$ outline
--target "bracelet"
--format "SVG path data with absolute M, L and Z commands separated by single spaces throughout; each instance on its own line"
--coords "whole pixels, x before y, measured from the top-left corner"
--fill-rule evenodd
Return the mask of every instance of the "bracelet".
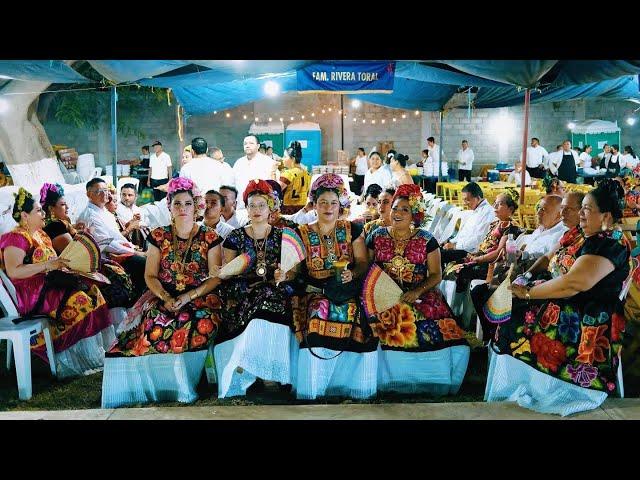
M 197 292 L 197 288 L 193 290 L 192 291 L 189 295 L 190 300 L 192 301 L 199 296 L 199 293 Z
M 527 290 L 525 296 L 526 301 L 529 302 L 531 300 L 530 295 L 530 288 L 527 288 Z

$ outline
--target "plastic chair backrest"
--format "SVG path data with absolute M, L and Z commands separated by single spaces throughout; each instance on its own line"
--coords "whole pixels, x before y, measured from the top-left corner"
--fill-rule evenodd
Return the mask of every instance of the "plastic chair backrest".
M 433 234 L 438 242 L 441 243 L 445 240 L 449 238 L 452 234 L 459 217 L 461 211 L 459 207 L 454 206 L 446 213 L 444 218 L 440 222 L 437 227 L 434 231 Z
M 0 269 L 0 303 L 7 316 L 19 316 L 16 305 L 17 305 L 17 300 L 15 287 L 2 269 Z

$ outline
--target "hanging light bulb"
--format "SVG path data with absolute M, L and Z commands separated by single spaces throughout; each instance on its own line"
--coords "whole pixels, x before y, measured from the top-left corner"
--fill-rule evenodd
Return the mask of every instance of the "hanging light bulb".
M 259 117 L 255 117 L 255 122 L 259 122 Z
M 417 109 L 415 112 L 416 117 L 418 114 L 419 116 L 419 112 Z
M 375 119 L 370 122 L 373 124 L 375 124 L 376 123 Z
M 354 122 L 358 121 L 357 120 L 354 116 L 353 121 Z
M 406 114 L 402 114 L 402 118 L 405 119 L 406 118 Z
M 322 109 L 322 113 L 324 114 L 325 113 L 325 109 Z
M 342 112 L 341 108 L 339 111 L 338 109 L 338 113 L 341 114 Z
M 268 120 L 270 123 L 272 121 L 272 117 L 269 117 Z
M 313 117 L 315 117 L 315 113 L 313 111 L 311 115 Z
M 362 119 L 362 123 L 365 124 L 366 123 L 366 119 Z
M 573 130 L 576 126 L 577 125 L 573 122 L 569 122 L 567 125 L 567 127 L 571 130 Z
M 332 110 L 331 106 L 329 109 L 328 107 L 328 111 L 331 112 Z
M 283 121 L 283 117 L 280 117 L 279 120 L 281 123 Z
M 301 115 L 301 119 L 304 119 L 306 117 L 303 115 Z
M 381 122 L 383 125 L 385 123 L 385 119 L 382 119 Z
M 217 111 L 216 111 L 213 112 L 215 116 L 217 113 Z
M 230 113 L 228 112 L 225 114 L 226 118 L 230 118 Z
M 396 118 L 393 118 L 393 122 L 396 122 Z
M 633 117 L 629 117 L 626 119 L 626 123 L 630 126 L 632 126 L 636 123 L 636 119 Z
M 245 115 L 247 114 L 243 115 L 243 119 L 246 120 L 247 119 L 247 115 Z
M 358 108 L 361 106 L 361 101 L 356 99 L 354 99 L 353 101 L 352 99 L 351 105 L 352 107 L 357 109 Z
M 292 117 L 291 115 L 290 120 L 293 121 L 294 119 L 293 115 Z

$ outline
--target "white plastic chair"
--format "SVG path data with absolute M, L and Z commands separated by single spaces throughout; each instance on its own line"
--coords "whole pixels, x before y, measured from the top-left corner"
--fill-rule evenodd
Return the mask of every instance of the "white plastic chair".
M 43 316 L 42 318 L 34 317 L 16 324 L 12 321 L 20 317 L 16 307 L 17 303 L 14 286 L 4 272 L 0 269 L 0 305 L 5 312 L 6 317 L 0 319 L 0 340 L 7 340 L 7 369 L 11 368 L 12 353 L 15 358 L 19 400 L 29 400 L 32 396 L 31 357 L 30 346 L 30 338 L 43 332 L 47 354 L 52 375 L 56 376 L 56 368 L 53 344 L 49 328 L 48 319 Z
M 120 195 L 120 191 L 123 185 L 130 183 L 136 186 L 135 187 L 136 193 L 138 190 L 140 181 L 138 178 L 130 177 L 122 177 L 118 179 L 117 184 L 117 191 L 118 199 Z
M 452 235 L 459 217 L 461 209 L 455 206 L 449 209 L 445 215 L 438 224 L 436 228 L 434 229 L 433 234 L 437 241 L 441 243 L 447 239 Z

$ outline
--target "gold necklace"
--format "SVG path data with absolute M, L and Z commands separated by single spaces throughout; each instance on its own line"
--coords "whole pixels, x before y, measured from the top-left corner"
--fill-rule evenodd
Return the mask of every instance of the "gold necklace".
M 256 253 L 256 274 L 266 280 L 267 271 L 266 256 L 266 242 L 271 229 L 270 225 L 265 232 L 264 238 L 260 239 L 257 239 L 253 225 L 250 225 L 251 235 Z
M 174 223 L 171 224 L 174 255 L 174 262 L 176 265 L 176 291 L 185 291 L 186 285 L 185 281 L 186 277 L 183 273 L 184 269 L 184 264 L 186 260 L 188 251 L 189 253 L 195 235 L 195 231 L 197 231 L 197 225 L 193 226 L 190 232 L 186 247 L 181 256 L 178 247 L 178 233 Z
M 335 245 L 337 244 L 336 231 L 335 225 L 330 235 L 323 235 L 318 224 L 318 234 L 325 247 L 327 251 L 327 261 L 332 264 L 339 259 L 335 253 Z
M 410 262 L 404 257 L 404 253 L 407 244 L 413 235 L 412 231 L 407 238 L 403 239 L 398 238 L 394 228 L 390 226 L 389 232 L 394 244 L 394 256 L 391 260 L 390 265 L 393 272 L 399 280 L 401 285 L 403 282 L 403 274 L 407 266 Z

